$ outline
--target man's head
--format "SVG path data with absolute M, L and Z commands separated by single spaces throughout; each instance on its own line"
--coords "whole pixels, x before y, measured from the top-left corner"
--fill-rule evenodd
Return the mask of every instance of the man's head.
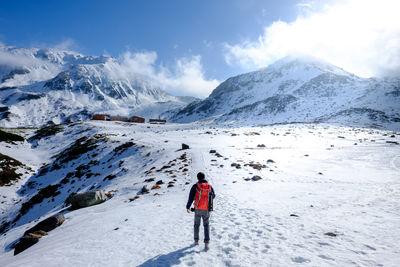
M 205 177 L 204 173 L 200 172 L 197 174 L 197 179 L 200 180 L 206 179 L 205 178 Z

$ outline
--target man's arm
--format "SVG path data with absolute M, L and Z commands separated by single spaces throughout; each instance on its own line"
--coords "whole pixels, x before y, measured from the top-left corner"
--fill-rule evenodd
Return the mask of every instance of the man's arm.
M 215 194 L 213 187 L 211 187 L 213 199 L 214 199 L 216 195 Z
M 194 200 L 197 186 L 197 184 L 196 184 L 194 185 L 193 185 L 190 191 L 189 197 L 188 200 L 186 207 L 187 210 L 191 208 L 190 207 L 192 204 Z

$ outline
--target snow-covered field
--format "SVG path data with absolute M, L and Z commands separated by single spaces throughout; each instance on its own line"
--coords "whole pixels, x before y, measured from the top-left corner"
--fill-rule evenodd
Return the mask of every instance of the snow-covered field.
M 104 133 L 107 138 L 94 150 L 41 177 L 26 177 L 13 186 L 0 187 L 2 198 L 0 221 L 14 219 L 21 198 L 23 203 L 37 188 L 23 194 L 17 189 L 29 180 L 36 180 L 44 186 L 57 183 L 69 172 L 76 169 L 78 164 L 88 165 L 96 175 L 63 185 L 54 201 L 45 200 L 22 217 L 11 230 L 0 236 L 0 266 L 206 266 L 400 266 L 400 145 L 386 142 L 400 142 L 400 133 L 373 129 L 349 128 L 337 126 L 302 124 L 239 128 L 193 124 L 148 125 L 110 122 L 85 122 L 69 126 L 62 132 L 40 141 L 35 149 L 26 142 L 15 145 L 0 143 L 1 153 L 11 156 L 36 170 L 44 163 L 51 163 L 59 152 L 80 137 Z M 63 211 L 66 221 L 59 227 L 40 239 L 38 243 L 16 256 L 10 247 L 27 229 L 35 224 L 32 220 L 40 216 L 40 220 L 62 210 L 62 203 L 70 192 L 85 191 L 91 186 L 108 191 L 115 190 L 112 198 L 102 204 L 73 211 Z M 193 246 L 193 214 L 187 214 L 185 207 L 191 185 L 196 182 L 196 174 L 203 171 L 216 192 L 215 206 L 211 216 L 211 242 L 209 251 L 203 251 L 203 244 L 197 247 Z M 161 187 L 135 199 L 145 184 L 150 189 L 159 179 L 164 182 Z M 130 141 L 136 144 L 117 155 L 115 147 Z M 180 150 L 182 143 L 189 144 L 190 150 Z M 257 181 L 245 180 L 256 175 L 263 179 Z M 113 173 L 116 178 L 102 179 Z M 174 187 L 167 187 L 169 181 L 174 181 Z M 90 165 L 90 160 L 97 160 L 98 164 Z M 240 168 L 233 167 L 232 163 L 240 164 Z M 143 181 L 154 177 L 152 183 Z M 213 149 L 221 156 L 209 152 Z M 248 164 L 262 168 L 256 169 Z

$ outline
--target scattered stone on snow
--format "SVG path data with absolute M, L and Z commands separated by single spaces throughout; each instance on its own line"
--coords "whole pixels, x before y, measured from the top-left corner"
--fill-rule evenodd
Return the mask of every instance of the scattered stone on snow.
M 158 184 L 156 184 L 152 186 L 151 190 L 159 189 L 162 187 Z
M 386 141 L 386 143 L 399 145 L 399 142 L 393 141 Z
M 141 194 L 143 194 L 141 195 L 149 193 L 149 190 L 146 185 L 144 185 L 141 190 Z
M 324 233 L 324 235 L 331 236 L 332 237 L 336 237 L 337 235 L 337 234 L 330 232 L 326 232 L 328 233 Z
M 189 145 L 182 143 L 182 150 L 185 150 L 190 148 Z
M 259 176 L 256 175 L 252 177 L 251 180 L 253 181 L 257 181 L 263 179 Z

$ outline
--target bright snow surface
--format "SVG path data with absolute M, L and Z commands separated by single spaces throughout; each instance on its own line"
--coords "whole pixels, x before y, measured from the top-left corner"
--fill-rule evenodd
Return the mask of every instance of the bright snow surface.
M 99 166 L 93 166 L 94 171 L 100 172 L 100 176 L 80 180 L 73 184 L 66 184 L 53 204 L 46 199 L 20 219 L 20 223 L 1 236 L 0 266 L 161 266 L 400 266 L 400 146 L 386 141 L 400 142 L 400 133 L 371 129 L 351 128 L 336 126 L 303 124 L 240 128 L 234 128 L 196 124 L 180 125 L 176 124 L 158 125 L 105 122 L 86 122 L 70 126 L 63 132 L 40 142 L 36 148 L 31 148 L 27 143 L 16 145 L 0 143 L 1 153 L 9 155 L 36 169 L 43 163 L 52 162 L 51 158 L 80 137 L 103 133 L 109 138 L 98 152 Z M 60 211 L 62 202 L 68 194 L 65 189 L 85 191 L 94 183 L 106 191 L 116 190 L 112 198 L 102 204 L 65 213 L 66 221 L 59 227 L 40 239 L 38 243 L 14 257 L 10 245 L 21 236 L 26 229 L 37 223 L 29 220 L 42 216 L 40 220 Z M 211 242 L 209 251 L 204 251 L 203 244 L 193 246 L 193 214 L 187 214 L 185 208 L 190 188 L 196 181 L 195 174 L 203 171 L 215 190 L 214 210 L 211 214 Z M 135 149 L 126 151 L 117 157 L 116 166 L 107 165 L 107 153 L 127 141 L 136 142 Z M 0 188 L 0 193 L 8 201 L 26 198 L 15 193 L 30 178 L 26 177 L 14 186 Z M 68 165 L 47 175 L 42 183 L 56 183 L 76 167 Z M 139 193 L 144 183 L 150 188 L 157 180 L 163 180 L 161 187 L 133 201 L 128 201 Z M 4 218 L 13 218 L 15 209 L 2 207 Z M 111 172 L 117 177 L 106 183 L 102 179 Z M 259 163 L 266 167 L 257 170 L 246 164 Z M 176 175 L 175 187 L 167 188 L 167 183 L 175 178 L 171 175 Z M 76 162 L 87 164 L 87 155 L 83 155 Z M 255 175 L 262 177 L 260 181 L 244 180 Z M 188 144 L 191 149 L 179 151 L 182 143 Z M 186 152 L 187 162 L 177 159 Z M 240 169 L 231 166 L 232 162 L 242 164 Z M 209 152 L 214 148 L 222 157 Z M 149 178 L 156 178 L 152 183 L 143 182 Z M 329 232 L 334 233 L 336 238 L 324 234 Z M 158 172 L 165 165 L 172 166 Z M 154 167 L 152 173 L 144 173 Z M 204 235 L 201 226 L 200 239 Z

